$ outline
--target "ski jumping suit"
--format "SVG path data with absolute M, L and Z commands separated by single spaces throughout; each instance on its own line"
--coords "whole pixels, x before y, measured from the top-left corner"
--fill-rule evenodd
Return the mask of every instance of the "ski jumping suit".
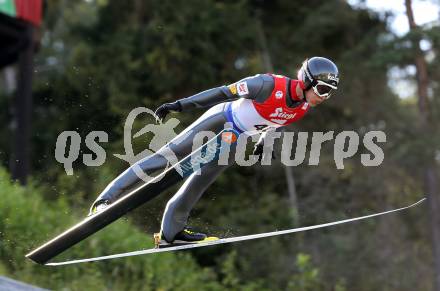
M 304 89 L 302 82 L 278 75 L 264 74 L 260 74 L 244 79 L 231 85 L 214 88 L 178 101 L 184 112 L 193 108 L 211 108 L 171 141 L 155 153 L 136 162 L 147 175 L 167 167 L 166 153 L 165 148 L 172 150 L 179 160 L 192 152 L 194 134 L 201 131 L 211 131 L 217 133 L 224 129 L 225 122 L 231 122 L 235 130 L 242 134 L 252 135 L 259 134 L 268 129 L 273 130 L 301 119 L 309 109 L 309 104 L 296 94 L 296 88 L 298 84 Z M 162 232 L 167 240 L 172 241 L 175 235 L 185 227 L 191 210 L 204 192 L 214 181 L 218 175 L 234 162 L 230 162 L 226 165 L 218 165 L 218 161 L 214 160 L 203 167 L 200 174 L 192 173 L 178 191 L 168 202 L 162 219 Z M 131 166 L 109 184 L 95 201 L 106 200 L 113 202 L 133 188 L 137 184 L 143 181 L 135 173 Z M 184 138 L 177 144 L 172 141 Z M 230 157 L 234 154 L 232 147 Z M 264 137 L 263 133 L 260 138 Z

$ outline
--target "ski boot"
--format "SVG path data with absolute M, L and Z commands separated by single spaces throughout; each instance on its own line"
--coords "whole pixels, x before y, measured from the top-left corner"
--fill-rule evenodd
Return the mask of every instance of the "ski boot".
M 191 244 L 200 243 L 217 240 L 220 238 L 216 237 L 209 237 L 203 233 L 195 232 L 188 227 L 185 227 L 184 229 L 175 235 L 173 241 L 169 242 L 166 240 L 162 233 L 162 231 L 158 233 L 154 233 L 154 240 L 155 248 L 162 248 L 176 246 Z
M 107 200 L 99 200 L 95 202 L 94 202 L 91 208 L 90 209 L 89 214 L 86 216 L 91 216 L 105 209 L 111 203 Z

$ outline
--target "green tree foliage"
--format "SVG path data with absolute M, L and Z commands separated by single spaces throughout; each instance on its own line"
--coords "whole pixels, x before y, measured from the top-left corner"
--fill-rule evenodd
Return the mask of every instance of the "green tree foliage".
M 312 266 L 310 256 L 305 254 L 299 253 L 296 258 L 296 265 L 298 269 L 298 273 L 294 275 L 291 279 L 288 284 L 288 290 L 294 291 L 299 290 L 303 291 L 326 290 L 326 286 L 319 279 L 319 269 Z M 342 291 L 346 290 L 343 282 L 338 282 L 333 290 L 338 291 Z
M 135 257 L 128 260 L 115 260 L 100 264 L 89 263 L 81 265 L 61 267 L 44 267 L 35 264 L 25 259 L 24 255 L 42 242 L 63 230 L 77 221 L 79 217 L 72 214 L 71 209 L 64 199 L 59 199 L 54 202 L 49 202 L 42 199 L 41 189 L 34 185 L 24 187 L 11 183 L 9 175 L 1 168 L 0 173 L 0 184 L 2 191 L 2 202 L 0 206 L 0 256 L 2 261 L 0 273 L 27 282 L 46 288 L 73 290 L 174 290 L 178 288 L 182 290 L 193 290 L 194 286 L 205 286 L 207 290 L 218 290 L 222 287 L 215 281 L 215 275 L 211 270 L 198 266 L 188 253 L 170 254 L 162 254 L 158 256 L 140 257 Z M 65 258 L 83 257 L 87 255 L 101 255 L 147 247 L 152 247 L 152 243 L 145 234 L 136 229 L 126 221 L 119 221 L 92 239 L 78 245 L 64 254 L 60 259 Z

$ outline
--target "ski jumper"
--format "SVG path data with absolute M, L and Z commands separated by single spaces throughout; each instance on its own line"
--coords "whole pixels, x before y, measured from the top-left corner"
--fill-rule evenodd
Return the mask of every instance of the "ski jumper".
M 297 121 L 303 117 L 310 108 L 309 104 L 296 95 L 295 90 L 297 84 L 302 82 L 278 75 L 264 74 L 259 74 L 252 77 L 248 77 L 228 86 L 217 87 L 178 101 L 181 105 L 183 112 L 194 108 L 212 107 L 166 145 L 153 154 L 140 160 L 136 163 L 147 175 L 166 168 L 168 161 L 166 157 L 170 150 L 180 159 L 190 154 L 192 150 L 194 136 L 201 131 L 210 131 L 218 133 L 225 128 L 225 123 L 229 122 L 240 134 L 253 135 L 260 134 L 268 130 L 273 130 Z M 177 192 L 168 202 L 162 220 L 162 232 L 167 240 L 172 241 L 175 235 L 185 227 L 191 210 L 204 192 L 215 180 L 219 174 L 235 162 L 230 160 L 227 165 L 218 165 L 218 161 L 214 160 L 203 167 L 199 175 L 195 173 L 189 176 Z M 103 200 L 113 202 L 143 182 L 135 173 L 132 165 L 111 182 L 98 197 L 95 202 Z M 235 146 L 231 147 L 230 157 L 235 155 Z M 179 144 L 172 143 L 179 139 Z

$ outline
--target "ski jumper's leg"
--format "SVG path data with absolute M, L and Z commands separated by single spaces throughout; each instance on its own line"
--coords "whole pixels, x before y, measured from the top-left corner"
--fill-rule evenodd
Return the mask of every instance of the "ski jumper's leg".
M 187 221 L 191 210 L 207 188 L 209 187 L 224 170 L 231 165 L 218 165 L 218 161 L 214 160 L 199 170 L 202 174 L 193 173 L 185 182 L 174 196 L 168 202 L 163 216 L 161 229 L 163 235 L 167 241 L 172 241 L 177 233 L 184 229 L 187 224 Z
M 192 152 L 193 143 L 193 139 L 196 134 L 201 131 L 211 131 L 218 134 L 224 127 L 226 120 L 223 113 L 224 104 L 218 104 L 207 111 L 199 118 L 167 144 L 155 153 L 140 160 L 127 169 L 110 183 L 102 192 L 95 201 L 95 203 L 99 201 L 106 200 L 113 202 L 133 189 L 144 182 L 136 173 L 134 169 L 136 164 L 141 170 L 149 176 L 156 171 L 165 169 L 168 163 L 166 156 L 170 149 L 179 160 Z

